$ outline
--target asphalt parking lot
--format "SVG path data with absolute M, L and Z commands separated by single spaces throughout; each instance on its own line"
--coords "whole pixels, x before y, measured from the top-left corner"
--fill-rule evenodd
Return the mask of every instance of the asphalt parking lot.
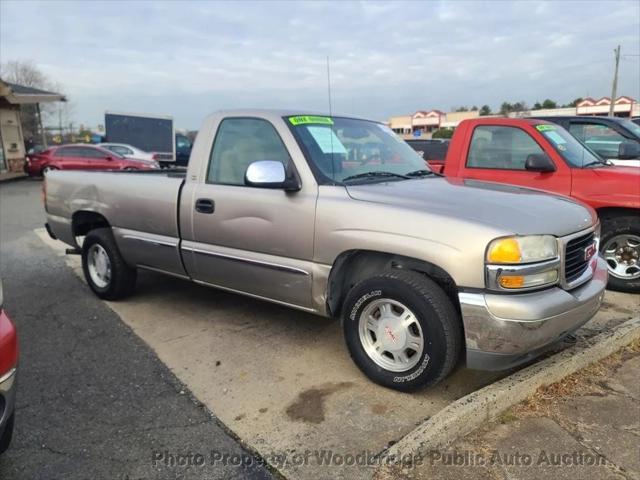
M 80 278 L 79 257 L 64 255 L 64 244 L 50 240 L 44 232 L 38 182 L 27 181 L 2 186 L 2 273 L 5 283 L 5 306 L 19 324 L 23 354 L 18 403 L 19 423 L 15 445 L 0 462 L 0 470 L 13 473 L 7 478 L 34 478 L 46 471 L 44 478 L 66 477 L 77 458 L 88 472 L 102 467 L 109 477 L 126 474 L 147 478 L 201 477 L 205 471 L 195 465 L 170 469 L 152 465 L 153 451 L 206 454 L 215 449 L 248 454 L 253 451 L 272 462 L 287 478 L 369 478 L 372 469 L 359 469 L 343 464 L 319 465 L 317 450 L 339 455 L 381 452 L 452 401 L 505 375 L 476 372 L 460 367 L 443 384 L 411 395 L 380 388 L 367 380 L 350 361 L 337 322 L 152 273 L 140 272 L 137 294 L 125 301 L 105 303 L 96 299 Z M 608 292 L 603 310 L 579 332 L 587 337 L 638 314 L 638 306 L 631 296 Z M 221 478 L 269 475 L 263 468 L 242 469 L 212 470 Z M 304 466 L 291 460 L 308 451 Z M 17 206 L 27 213 L 19 216 L 13 212 Z M 245 451 L 235 436 L 250 449 Z
M 40 196 L 41 183 L 33 180 L 0 185 L 0 270 L 4 286 L 4 307 L 18 326 L 21 352 L 15 431 L 13 445 L 0 459 L 0 480 L 66 479 L 144 479 L 179 478 L 271 478 L 269 471 L 261 467 L 240 468 L 207 462 L 203 467 L 185 466 L 177 470 L 161 461 L 154 462 L 154 453 L 204 451 L 252 458 L 252 454 L 213 417 L 208 410 L 190 396 L 183 386 L 145 343 L 105 304 L 91 295 L 62 259 L 51 252 L 32 231 L 45 221 Z

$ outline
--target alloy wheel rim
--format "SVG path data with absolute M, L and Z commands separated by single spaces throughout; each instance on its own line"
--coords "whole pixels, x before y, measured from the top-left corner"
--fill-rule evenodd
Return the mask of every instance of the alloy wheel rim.
M 417 365 L 422 355 L 424 348 L 424 338 L 421 326 L 415 314 L 402 303 L 392 299 L 382 298 L 369 303 L 362 312 L 359 319 L 359 336 L 361 344 L 369 357 L 379 366 L 389 371 L 398 372 L 408 371 Z
M 94 244 L 89 249 L 87 254 L 88 258 L 88 268 L 90 277 L 93 283 L 100 288 L 104 288 L 108 286 L 111 280 L 111 263 L 106 251 L 100 244 Z
M 632 234 L 624 234 L 613 237 L 603 246 L 603 254 L 609 268 L 609 273 L 614 277 L 626 280 L 632 280 L 640 277 L 640 236 Z

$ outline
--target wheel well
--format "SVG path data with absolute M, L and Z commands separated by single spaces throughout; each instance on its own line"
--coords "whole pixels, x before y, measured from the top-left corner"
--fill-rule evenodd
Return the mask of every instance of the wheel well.
M 453 279 L 442 268 L 425 261 L 409 257 L 381 252 L 357 250 L 353 250 L 342 253 L 335 261 L 329 276 L 327 292 L 327 307 L 331 316 L 338 316 L 347 293 L 354 285 L 363 280 L 391 268 L 412 270 L 427 276 L 437 283 L 445 292 L 458 312 L 460 313 L 460 306 L 458 298 L 458 289 Z
M 615 207 L 603 207 L 596 210 L 598 216 L 601 220 L 604 218 L 609 218 L 617 216 L 638 215 L 640 212 L 638 209 L 631 208 Z
M 105 217 L 96 212 L 88 211 L 78 211 L 73 214 L 72 219 L 72 229 L 74 236 L 84 236 L 92 230 L 97 228 L 110 227 L 110 225 Z

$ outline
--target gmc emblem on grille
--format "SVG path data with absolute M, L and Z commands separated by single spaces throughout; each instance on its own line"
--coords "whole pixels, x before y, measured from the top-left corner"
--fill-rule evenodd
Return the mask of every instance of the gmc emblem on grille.
M 585 261 L 589 261 L 596 253 L 596 244 L 595 242 L 587 246 L 584 250 L 584 259 Z

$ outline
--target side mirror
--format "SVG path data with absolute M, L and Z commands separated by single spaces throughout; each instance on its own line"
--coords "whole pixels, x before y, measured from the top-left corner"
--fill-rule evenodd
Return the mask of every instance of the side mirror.
M 640 145 L 638 142 L 630 140 L 625 140 L 619 144 L 618 155 L 618 159 L 635 159 L 640 157 Z
M 109 155 L 108 155 L 104 158 L 108 161 L 112 161 L 114 160 L 113 156 Z
M 529 171 L 541 172 L 542 173 L 547 173 L 556 171 L 556 167 L 550 157 L 545 153 L 537 153 L 528 155 L 525 162 L 525 169 Z
M 251 163 L 247 169 L 245 175 L 245 184 L 252 187 L 276 189 L 283 189 L 287 191 L 295 191 L 300 190 L 300 185 L 297 179 L 293 178 L 287 178 L 287 174 L 283 163 L 276 161 L 264 160 Z

